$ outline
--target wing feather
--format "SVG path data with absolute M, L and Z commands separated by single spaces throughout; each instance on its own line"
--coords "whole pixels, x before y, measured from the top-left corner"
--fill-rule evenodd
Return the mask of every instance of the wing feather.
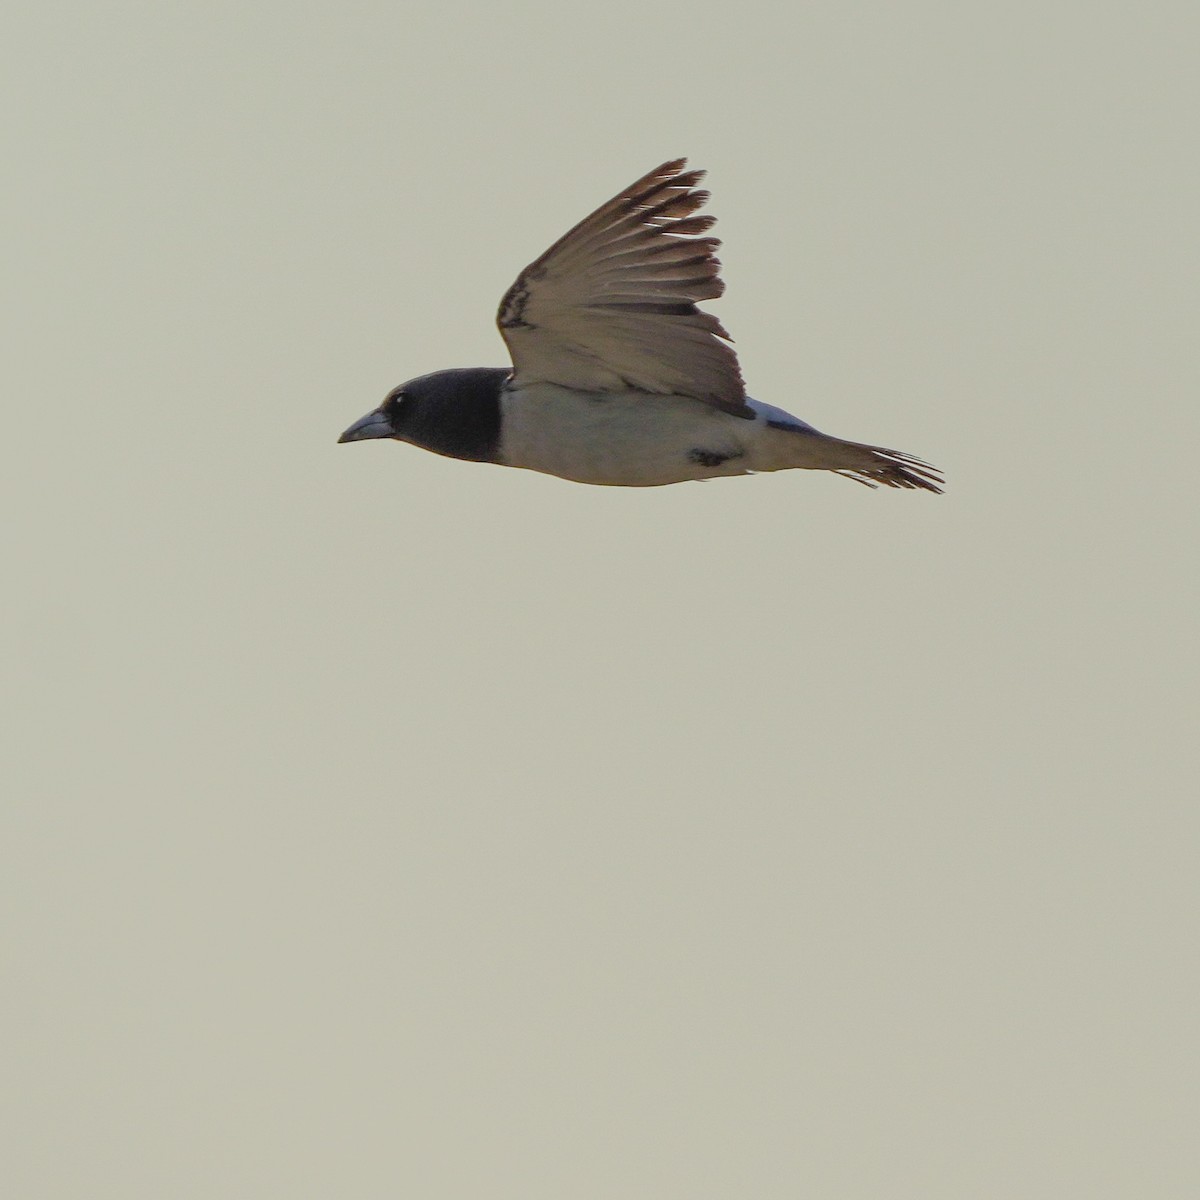
M 725 289 L 715 253 L 720 239 L 706 235 L 716 218 L 696 212 L 709 200 L 709 193 L 697 187 L 705 172 L 685 169 L 686 159 L 670 160 L 631 185 L 571 229 L 520 274 L 503 299 L 496 321 L 512 355 L 516 382 L 551 382 L 585 391 L 632 390 L 690 396 L 738 416 L 752 416 L 731 339 L 715 316 L 696 308 L 697 302 L 719 297 Z

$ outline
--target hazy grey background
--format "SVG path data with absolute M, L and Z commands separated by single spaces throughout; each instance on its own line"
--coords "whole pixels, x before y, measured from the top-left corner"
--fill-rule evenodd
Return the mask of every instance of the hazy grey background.
M 1192 4 L 781 4 L 119 4 L 30 8 L 6 34 L 8 365 L 4 459 L 7 670 L 5 850 L 10 1195 L 37 1197 L 793 1198 L 1192 1197 L 1198 1194 L 1196 784 L 1197 32 Z M 443 366 L 504 363 L 493 310 L 517 270 L 593 206 L 663 159 L 682 153 L 709 169 L 730 292 L 716 308 L 737 339 L 751 391 L 831 431 L 923 454 L 948 472 L 948 496 L 879 492 L 802 472 L 648 491 L 603 490 L 334 438 L 400 379 Z

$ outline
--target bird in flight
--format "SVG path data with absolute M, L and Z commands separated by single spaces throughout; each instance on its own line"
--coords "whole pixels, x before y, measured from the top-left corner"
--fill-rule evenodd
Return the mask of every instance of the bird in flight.
M 941 472 L 910 454 L 832 437 L 783 410 L 747 397 L 732 341 L 716 317 L 696 306 L 723 293 L 711 215 L 696 215 L 710 195 L 697 187 L 705 172 L 687 169 L 682 157 L 654 169 L 576 225 L 522 271 L 501 302 L 497 319 L 513 368 L 458 368 L 419 376 L 392 389 L 381 405 L 344 431 L 339 442 L 394 438 L 449 457 L 529 469 L 583 483 L 618 486 L 651 486 L 794 468 L 827 470 L 867 485 L 942 491 Z

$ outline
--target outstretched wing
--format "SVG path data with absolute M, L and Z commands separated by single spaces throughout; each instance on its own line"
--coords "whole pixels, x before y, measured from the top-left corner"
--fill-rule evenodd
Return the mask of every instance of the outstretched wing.
M 696 308 L 696 302 L 720 296 L 724 289 L 715 252 L 720 240 L 702 235 L 714 224 L 714 217 L 692 215 L 709 199 L 709 193 L 696 187 L 705 172 L 684 170 L 686 158 L 669 161 L 637 181 L 569 231 L 523 271 L 502 300 L 497 320 L 512 357 L 516 383 L 549 382 L 584 391 L 636 390 L 693 397 L 735 415 L 752 417 L 731 339 L 715 316 Z

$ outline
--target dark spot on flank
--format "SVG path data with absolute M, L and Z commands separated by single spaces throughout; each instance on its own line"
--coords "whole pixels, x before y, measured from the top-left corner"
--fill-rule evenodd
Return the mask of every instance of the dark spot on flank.
M 693 449 L 688 452 L 688 460 L 700 466 L 711 468 L 716 467 L 729 460 L 741 457 L 739 452 L 724 453 L 701 449 Z

